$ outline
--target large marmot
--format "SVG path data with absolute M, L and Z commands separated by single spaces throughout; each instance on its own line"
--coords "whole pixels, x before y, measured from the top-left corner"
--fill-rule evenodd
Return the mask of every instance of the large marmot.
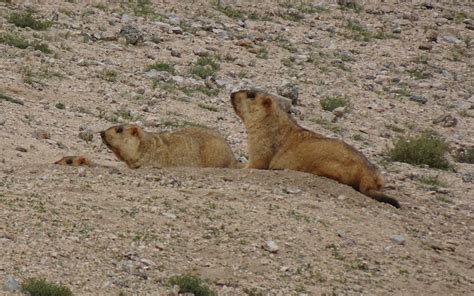
M 349 145 L 339 140 L 329 138 L 303 128 L 278 105 L 270 95 L 263 92 L 252 90 L 241 90 L 231 94 L 231 99 L 235 112 L 242 120 L 247 130 L 248 136 L 248 145 L 249 161 L 245 168 L 266 169 L 287 169 L 311 173 L 333 179 L 350 186 L 364 194 L 378 201 L 390 204 L 398 209 L 400 206 L 397 200 L 387 196 L 380 191 L 384 183 L 383 178 L 374 165 L 370 163 L 364 155 Z
M 233 168 L 239 166 L 231 149 L 223 137 L 215 131 L 207 128 L 193 127 L 179 129 L 172 132 L 150 133 L 135 125 L 118 125 L 109 128 L 101 133 L 102 140 L 120 160 L 124 161 L 130 168 L 138 168 L 144 166 L 149 166 L 161 168 L 166 167 L 188 166 L 189 167 L 212 167 Z

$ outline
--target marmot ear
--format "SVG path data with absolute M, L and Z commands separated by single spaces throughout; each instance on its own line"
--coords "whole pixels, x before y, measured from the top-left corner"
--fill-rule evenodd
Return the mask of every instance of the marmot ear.
M 82 165 L 86 163 L 86 159 L 84 157 L 80 157 L 79 160 L 79 165 Z
M 140 133 L 138 128 L 137 127 L 133 127 L 131 131 L 132 136 L 140 137 L 139 136 Z
M 272 106 L 272 98 L 267 96 L 267 97 L 264 98 L 262 102 L 262 105 L 266 108 L 268 109 L 269 108 Z

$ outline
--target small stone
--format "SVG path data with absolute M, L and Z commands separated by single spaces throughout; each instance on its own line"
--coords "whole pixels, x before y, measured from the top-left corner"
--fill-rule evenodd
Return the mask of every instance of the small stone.
M 288 194 L 297 194 L 302 192 L 302 190 L 297 188 L 284 188 L 283 191 Z
M 423 43 L 419 45 L 419 49 L 421 50 L 425 50 L 429 51 L 432 50 L 433 46 L 431 43 Z
M 426 104 L 428 100 L 423 96 L 416 95 L 412 95 L 410 98 L 410 100 L 421 104 Z
M 277 89 L 277 93 L 282 96 L 290 99 L 291 100 L 293 105 L 298 105 L 300 104 L 299 99 L 299 90 L 298 86 L 292 83 L 286 83 L 281 86 Z
M 180 24 L 181 22 L 180 18 L 177 16 L 170 16 L 168 19 L 168 20 L 171 25 L 175 25 L 176 26 Z
M 127 23 L 131 21 L 131 17 L 127 14 L 123 14 L 121 18 L 121 20 L 123 23 Z
M 39 129 L 33 132 L 33 137 L 36 139 L 50 139 L 50 135 L 47 131 Z
M 438 124 L 444 127 L 452 127 L 456 126 L 458 121 L 455 117 L 450 114 L 445 114 L 433 120 L 434 125 L 435 124 Z
M 177 51 L 179 50 L 173 49 L 171 51 L 171 56 L 180 58 L 181 56 L 181 52 Z
M 392 33 L 396 34 L 400 34 L 401 32 L 402 31 L 400 26 L 398 25 L 393 28 L 392 29 Z
M 272 240 L 267 240 L 263 246 L 263 248 L 271 253 L 277 253 L 279 249 L 278 245 Z
M 458 44 L 462 43 L 462 41 L 454 36 L 449 35 L 445 35 L 437 38 L 437 42 L 439 43 L 443 42 L 451 44 Z
M 16 281 L 14 277 L 10 275 L 6 275 L 3 285 L 3 290 L 9 292 L 16 292 L 21 290 L 21 285 Z
M 341 194 L 341 195 L 338 196 L 337 199 L 342 201 L 346 199 L 347 197 L 346 196 Z
M 144 88 L 139 88 L 136 90 L 136 94 L 137 93 L 141 95 L 144 95 L 146 91 L 146 89 Z
M 86 129 L 83 131 L 79 132 L 79 138 L 87 142 L 91 142 L 93 140 L 94 136 L 93 131 L 90 129 Z
M 119 35 L 125 38 L 128 45 L 129 44 L 136 45 L 144 40 L 142 31 L 137 28 L 137 27 L 130 24 L 128 25 L 123 26 L 119 33 Z
M 87 176 L 87 172 L 85 168 L 81 167 L 79 168 L 78 169 L 78 176 L 81 177 L 85 177 Z
M 132 274 L 134 273 L 136 268 L 134 263 L 130 260 L 125 260 L 121 262 L 121 269 L 126 272 L 130 274 Z
M 183 33 L 183 32 L 182 28 L 178 26 L 175 26 L 171 28 L 171 31 L 175 34 L 182 35 Z
M 399 245 L 404 245 L 405 243 L 405 238 L 403 236 L 399 235 L 392 235 L 390 238 L 392 242 L 393 242 Z
M 21 146 L 17 146 L 15 149 L 15 150 L 26 153 L 28 151 L 27 148 L 25 148 Z
M 345 114 L 346 108 L 344 107 L 339 107 L 335 108 L 332 112 L 335 116 L 335 118 L 339 118 L 343 116 Z

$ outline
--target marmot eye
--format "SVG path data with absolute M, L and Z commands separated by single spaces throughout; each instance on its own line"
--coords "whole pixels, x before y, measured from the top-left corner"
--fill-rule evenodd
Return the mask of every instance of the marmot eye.
M 124 127 L 120 126 L 116 128 L 116 133 L 122 133 L 123 132 L 123 128 Z
M 65 164 L 72 165 L 73 162 L 72 159 L 67 159 L 66 162 L 67 163 Z

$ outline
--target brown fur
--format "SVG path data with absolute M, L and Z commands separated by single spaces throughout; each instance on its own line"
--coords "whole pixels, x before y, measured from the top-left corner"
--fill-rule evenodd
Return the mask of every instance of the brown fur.
M 233 154 L 231 149 L 222 136 L 218 133 L 210 129 L 198 127 L 183 128 L 172 132 L 150 133 L 135 125 L 118 125 L 101 132 L 101 136 L 103 141 L 119 159 L 123 161 L 131 168 L 138 168 L 143 166 L 164 167 L 175 167 L 179 166 L 198 167 L 218 167 L 233 168 L 239 165 Z
M 54 164 L 70 166 L 93 166 L 93 163 L 87 158 L 83 156 L 66 156 L 62 158 L 54 163 Z
M 262 92 L 250 90 L 242 90 L 231 94 L 232 104 L 236 113 L 242 120 L 247 130 L 248 138 L 249 161 L 245 168 L 266 169 L 289 169 L 311 173 L 333 179 L 351 186 L 362 193 L 378 201 L 388 203 L 398 208 L 400 207 L 398 201 L 385 195 L 380 191 L 384 183 L 383 178 L 374 165 L 370 163 L 364 155 L 349 145 L 339 140 L 326 137 L 303 128 L 276 103 L 272 97 Z

